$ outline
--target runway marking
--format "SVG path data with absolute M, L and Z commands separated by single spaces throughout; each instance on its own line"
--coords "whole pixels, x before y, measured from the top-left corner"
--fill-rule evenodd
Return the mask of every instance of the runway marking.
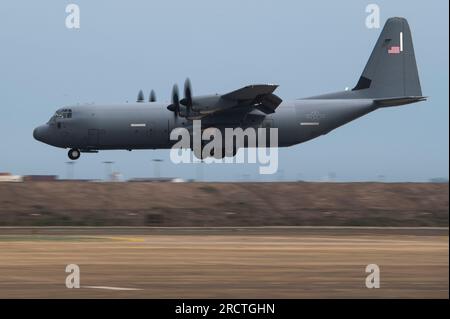
M 146 241 L 142 238 L 136 237 L 126 237 L 108 236 L 95 236 L 95 238 L 101 239 L 105 239 L 121 241 L 134 242 L 142 242 Z
M 110 290 L 123 291 L 137 291 L 142 290 L 144 289 L 136 288 L 127 288 L 119 287 L 101 286 L 83 286 L 80 288 L 98 289 Z

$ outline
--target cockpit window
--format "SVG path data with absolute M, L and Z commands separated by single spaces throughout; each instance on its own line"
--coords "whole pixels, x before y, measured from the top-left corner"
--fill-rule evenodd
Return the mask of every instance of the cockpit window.
M 56 111 L 54 115 L 52 117 L 49 122 L 54 122 L 58 119 L 68 119 L 72 118 L 72 110 L 70 109 L 61 109 L 57 111 Z
M 62 118 L 72 118 L 72 110 L 70 109 L 63 109 L 59 111 Z

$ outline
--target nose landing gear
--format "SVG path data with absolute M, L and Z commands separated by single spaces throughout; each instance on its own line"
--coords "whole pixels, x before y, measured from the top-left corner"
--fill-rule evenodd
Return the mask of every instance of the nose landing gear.
M 68 157 L 72 160 L 77 160 L 80 156 L 81 154 L 79 150 L 77 149 L 70 149 L 68 153 Z

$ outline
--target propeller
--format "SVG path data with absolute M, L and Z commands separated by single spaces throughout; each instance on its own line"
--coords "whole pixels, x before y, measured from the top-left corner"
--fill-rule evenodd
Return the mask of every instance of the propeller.
M 185 112 L 183 107 L 183 117 L 189 117 L 189 116 L 191 112 L 193 103 L 192 96 L 192 89 L 191 84 L 189 78 L 187 78 L 184 84 L 184 95 L 183 99 L 179 100 L 179 95 L 178 86 L 175 84 L 172 91 L 172 104 L 167 107 L 167 109 L 175 113 L 175 116 L 178 116 L 180 113 L 180 104 L 186 107 Z
M 140 90 L 137 97 L 137 102 L 142 103 L 140 102 L 144 102 L 144 95 L 142 90 Z
M 172 104 L 167 107 L 170 111 L 174 112 L 175 116 L 178 116 L 180 111 L 180 107 L 179 94 L 178 87 L 175 83 L 172 90 Z
M 156 95 L 154 90 L 151 90 L 149 98 L 149 102 L 156 102 L 157 100 Z

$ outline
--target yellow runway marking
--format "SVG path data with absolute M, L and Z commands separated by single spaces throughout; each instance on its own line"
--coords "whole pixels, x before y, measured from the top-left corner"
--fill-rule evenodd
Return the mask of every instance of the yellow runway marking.
M 117 236 L 112 237 L 96 236 L 95 237 L 89 236 L 89 238 L 102 239 L 107 239 L 117 241 L 135 242 L 145 242 L 145 239 L 141 237 L 115 237 Z

